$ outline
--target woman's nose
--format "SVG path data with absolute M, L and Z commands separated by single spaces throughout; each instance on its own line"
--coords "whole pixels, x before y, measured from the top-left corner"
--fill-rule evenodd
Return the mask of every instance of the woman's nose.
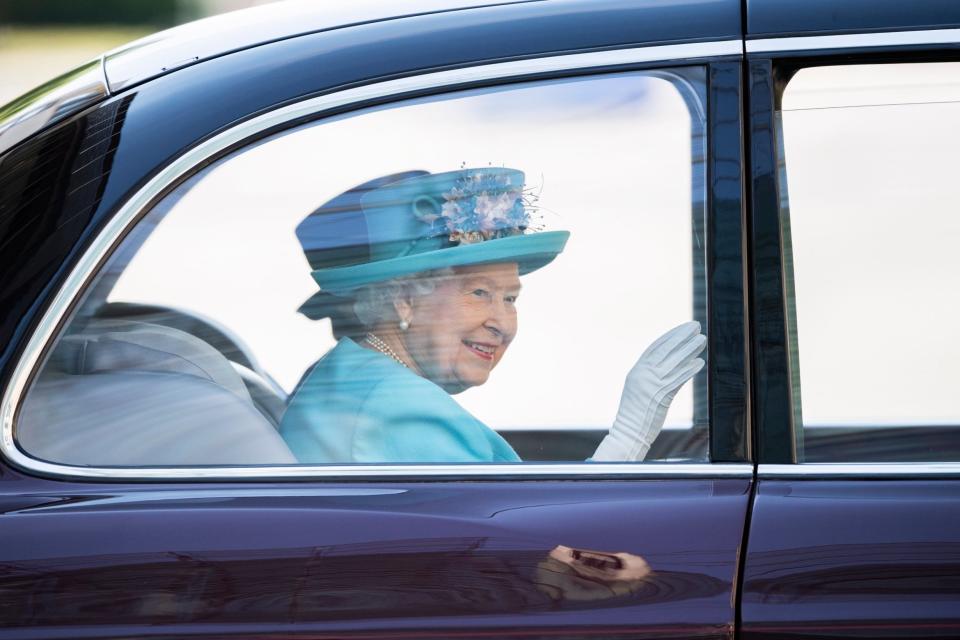
M 490 314 L 484 325 L 496 338 L 508 340 L 514 331 L 516 322 L 514 317 L 506 302 L 502 300 L 491 305 Z

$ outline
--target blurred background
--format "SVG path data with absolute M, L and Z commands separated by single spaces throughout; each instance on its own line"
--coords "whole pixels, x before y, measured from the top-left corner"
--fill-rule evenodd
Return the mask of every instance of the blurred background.
M 0 106 L 35 87 L 98 56 L 104 52 L 151 33 L 204 17 L 270 2 L 276 0 L 0 0 Z

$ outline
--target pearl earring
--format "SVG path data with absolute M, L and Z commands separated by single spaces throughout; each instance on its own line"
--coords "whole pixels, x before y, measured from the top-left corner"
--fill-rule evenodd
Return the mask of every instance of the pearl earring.
M 399 326 L 402 331 L 406 331 L 409 327 L 410 325 L 408 321 L 406 320 L 401 320 L 399 324 Z

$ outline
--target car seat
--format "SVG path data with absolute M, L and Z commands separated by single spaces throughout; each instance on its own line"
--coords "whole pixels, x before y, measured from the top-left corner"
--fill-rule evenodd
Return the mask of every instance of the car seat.
M 278 428 L 286 403 L 286 393 L 256 361 L 251 351 L 243 341 L 226 327 L 211 318 L 203 316 L 195 311 L 151 304 L 123 302 L 108 302 L 98 306 L 93 317 L 99 319 L 112 319 L 154 324 L 181 330 L 204 341 L 225 357 L 237 372 L 244 383 L 256 407 Z
M 296 463 L 295 459 L 271 423 L 255 406 L 243 381 L 229 361 L 209 344 L 183 331 L 151 323 L 98 319 L 90 322 L 78 332 L 61 337 L 24 401 L 17 423 L 16 441 L 30 456 L 69 465 L 112 466 L 180 466 Z

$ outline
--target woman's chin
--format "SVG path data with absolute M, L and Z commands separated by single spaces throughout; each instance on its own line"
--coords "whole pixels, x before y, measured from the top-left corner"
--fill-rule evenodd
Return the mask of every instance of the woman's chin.
M 483 384 L 488 380 L 490 372 L 489 366 L 483 369 L 471 366 L 458 369 L 454 378 L 446 384 L 439 385 L 451 395 L 455 395 L 473 387 L 479 386 Z

